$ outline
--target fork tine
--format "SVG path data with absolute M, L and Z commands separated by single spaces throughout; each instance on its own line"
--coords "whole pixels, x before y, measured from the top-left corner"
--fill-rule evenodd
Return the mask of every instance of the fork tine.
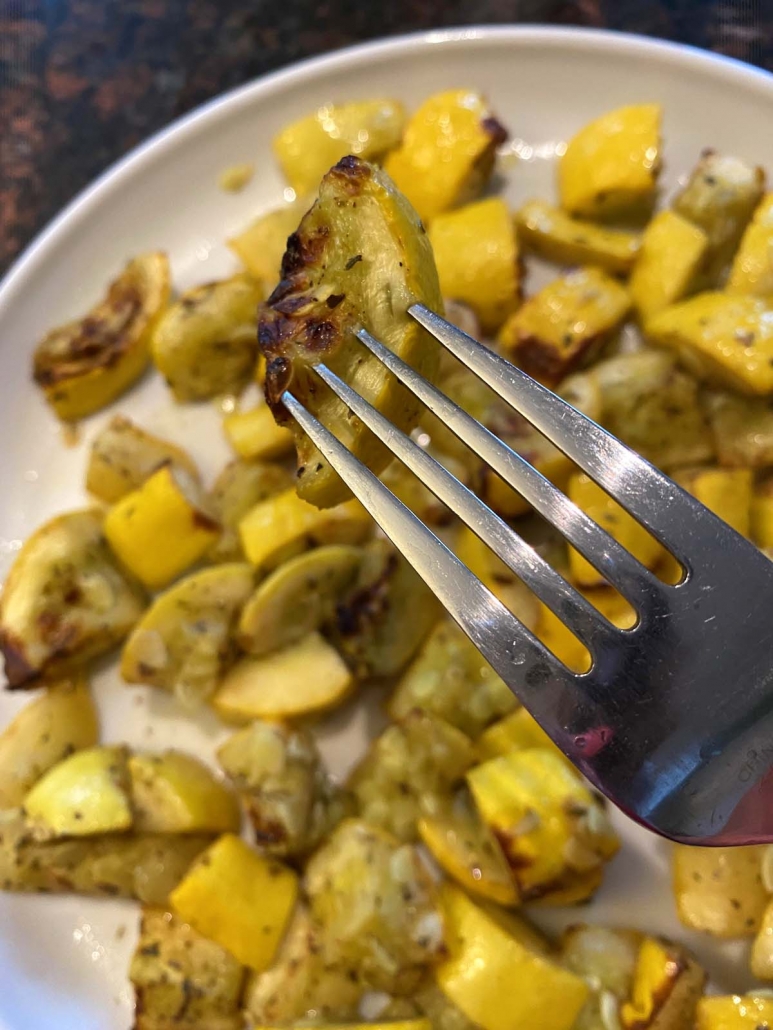
M 408 312 L 458 359 L 505 401 L 521 414 L 600 485 L 672 552 L 687 569 L 691 570 L 690 553 L 694 551 L 695 537 L 694 520 L 707 515 L 707 510 L 690 495 L 635 452 L 569 404 L 510 363 L 421 304 L 414 304 Z M 713 533 L 724 535 L 728 527 L 711 514 L 708 533 L 712 532 L 711 521 L 716 520 Z M 675 516 L 674 505 L 683 505 L 682 510 Z
M 513 487 L 585 557 L 636 607 L 645 601 L 656 607 L 666 588 L 611 536 L 577 507 L 556 487 L 516 452 L 511 449 L 365 330 L 361 329 L 356 333 L 362 343 L 451 430 L 509 484 Z
M 551 684 L 551 694 L 575 683 L 577 679 L 548 650 L 470 571 L 436 535 L 430 530 L 368 469 L 287 390 L 282 396 L 283 404 L 386 534 L 433 591 L 449 613 L 506 683 L 512 684 L 514 666 L 533 670 L 532 675 L 524 675 L 519 686 L 519 699 L 539 718 L 538 712 L 550 712 L 555 700 L 542 688 Z
M 612 634 L 617 633 L 598 611 L 513 530 L 471 491 L 424 450 L 398 429 L 366 400 L 326 366 L 321 364 L 314 367 L 316 373 L 383 443 L 444 503 L 493 550 L 496 555 L 568 626 L 581 638 L 592 652 L 603 649 Z

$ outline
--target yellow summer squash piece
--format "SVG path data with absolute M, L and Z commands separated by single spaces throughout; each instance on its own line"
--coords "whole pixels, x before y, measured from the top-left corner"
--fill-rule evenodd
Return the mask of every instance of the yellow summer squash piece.
M 157 597 L 129 637 L 121 657 L 121 676 L 128 683 L 142 683 L 172 691 L 183 703 L 194 704 L 209 696 L 215 688 L 222 672 L 234 655 L 233 637 L 239 610 L 249 596 L 253 586 L 252 568 L 245 563 L 226 563 L 191 574 Z
M 562 207 L 572 215 L 594 219 L 613 218 L 639 212 L 649 206 L 654 198 L 655 185 L 660 166 L 660 129 L 662 110 L 659 104 L 643 104 L 623 107 L 607 113 L 584 126 L 570 141 L 559 165 L 559 191 Z
M 752 220 L 745 231 L 731 268 L 727 284 L 727 291 L 736 294 L 749 294 L 769 299 L 773 298 L 773 193 L 768 193 L 763 198 L 756 209 Z
M 207 559 L 213 563 L 243 561 L 245 557 L 241 544 L 238 529 L 240 521 L 254 506 L 269 497 L 291 487 L 294 478 L 287 468 L 275 463 L 235 459 L 223 468 L 208 493 L 206 505 L 222 528 L 219 537 L 207 552 Z
M 554 263 L 569 266 L 595 266 L 613 274 L 625 274 L 630 271 L 640 251 L 640 236 L 636 233 L 597 225 L 592 222 L 574 218 L 543 200 L 532 200 L 523 205 L 515 214 L 519 240 L 529 250 Z
M 481 760 L 498 757 L 517 749 L 546 748 L 553 751 L 559 756 L 574 770 L 571 763 L 555 744 L 530 713 L 524 708 L 519 708 L 509 715 L 490 726 L 475 741 L 476 752 Z
M 722 278 L 745 229 L 763 195 L 765 184 L 765 174 L 762 168 L 753 166 L 738 158 L 708 149 L 703 152 L 686 185 L 672 204 L 676 212 L 702 229 L 708 236 L 709 247 L 703 272 L 704 287 L 715 287 Z
M 497 147 L 507 139 L 506 131 L 489 109 L 484 97 L 472 90 L 456 89 L 433 95 L 424 102 L 409 120 L 401 146 L 386 157 L 385 169 L 398 187 L 407 197 L 422 219 L 428 222 L 441 213 L 475 199 L 481 191 L 493 170 Z
M 162 589 L 201 558 L 217 539 L 220 531 L 219 525 L 202 507 L 196 483 L 179 471 L 165 465 L 140 487 L 117 502 L 105 516 L 104 531 L 111 548 L 123 565 L 146 586 L 152 589 Z
M 338 104 L 323 104 L 315 113 L 289 124 L 274 137 L 273 150 L 290 185 L 300 196 L 316 191 L 324 174 L 343 157 L 351 154 L 366 160 L 377 161 L 401 142 L 405 119 L 404 107 L 400 102 L 387 99 L 376 99 Z
M 475 736 L 491 722 L 516 708 L 518 702 L 513 693 L 485 660 L 463 631 L 450 619 L 442 619 L 426 639 L 421 649 L 401 678 L 389 702 L 388 713 L 393 720 L 401 720 L 417 709 L 437 716 L 471 736 Z
M 581 979 L 532 947 L 533 930 L 514 916 L 509 917 L 506 929 L 456 887 L 445 885 L 441 890 L 442 909 L 448 926 L 448 956 L 435 970 L 436 981 L 444 993 L 467 1017 L 484 1030 L 570 1030 L 589 993 L 588 987 Z
M 247 411 L 237 411 L 226 416 L 223 421 L 223 428 L 230 445 L 239 457 L 248 460 L 268 460 L 281 457 L 290 452 L 293 446 L 293 436 L 289 429 L 276 423 L 270 408 L 265 404 L 261 404 Z
M 504 906 L 516 906 L 520 899 L 509 868 L 499 844 L 478 815 L 466 791 L 462 791 L 433 814 L 423 816 L 418 822 L 418 832 L 423 843 L 445 874 L 458 883 L 469 893 Z
M 288 237 L 295 231 L 301 218 L 310 205 L 308 200 L 298 199 L 284 206 L 257 217 L 240 233 L 226 241 L 228 246 L 238 257 L 252 276 L 263 283 L 267 290 L 272 290 L 280 278 L 282 258 L 287 246 Z
M 244 1018 L 248 1028 L 290 1026 L 307 1020 L 324 1019 L 326 1024 L 339 1020 L 355 1020 L 359 1014 L 359 1002 L 366 988 L 352 968 L 345 965 L 328 963 L 323 953 L 319 925 L 312 919 L 306 906 L 299 901 L 271 966 L 261 973 L 251 974 L 246 985 L 243 1000 Z
M 33 359 L 33 377 L 58 417 L 65 421 L 74 421 L 97 411 L 125 392 L 144 372 L 150 362 L 150 341 L 158 321 L 168 304 L 170 292 L 170 272 L 167 256 L 162 252 L 151 252 L 134 258 L 110 286 L 105 298 L 84 317 L 50 331 L 37 346 Z
M 676 355 L 667 351 L 646 349 L 629 354 L 623 354 L 598 362 L 591 371 L 601 396 L 601 412 L 595 419 L 648 460 L 664 470 L 711 460 L 714 454 L 714 440 L 707 418 L 702 409 L 697 381 L 678 366 Z
M 243 1030 L 240 1004 L 245 972 L 243 966 L 224 948 L 200 934 L 188 924 L 162 908 L 145 908 L 142 913 L 139 940 L 129 968 L 129 978 L 135 990 L 136 1009 L 134 1030 Z
M 292 394 L 374 472 L 382 472 L 393 456 L 333 392 L 322 384 L 313 367 L 322 361 L 403 431 L 410 431 L 418 421 L 422 406 L 376 357 L 364 350 L 354 331 L 363 327 L 427 378 L 433 378 L 440 362 L 437 342 L 407 313 L 412 303 L 421 302 L 436 311 L 442 311 L 442 301 L 430 242 L 414 210 L 382 170 L 354 156 L 345 157 L 323 177 L 318 199 L 289 240 L 282 267 L 282 280 L 259 313 L 258 345 L 267 360 L 265 394 L 278 422 L 293 429 L 298 457 L 298 492 L 305 500 L 327 508 L 350 497 L 350 491 L 285 408 L 281 397 L 292 381 Z
M 351 544 L 360 543 L 371 534 L 373 525 L 369 515 L 358 501 L 351 500 L 332 508 L 320 509 L 300 498 L 294 489 L 290 488 L 259 503 L 246 514 L 239 524 L 239 532 L 243 548 L 248 560 L 260 570 L 265 571 L 276 567 L 289 558 L 309 547 L 322 544 Z
M 131 756 L 128 761 L 134 817 L 134 827 L 138 832 L 157 833 L 216 833 L 228 831 L 238 832 L 242 820 L 236 796 L 197 758 L 179 751 L 168 750 L 157 754 L 142 753 Z
M 97 744 L 98 730 L 97 716 L 86 678 L 75 677 L 71 680 L 54 684 L 20 710 L 0 733 L 0 809 L 9 809 L 21 804 L 26 794 L 42 775 L 70 754 Z
M 153 361 L 167 382 L 177 402 L 198 401 L 240 391 L 251 380 L 257 356 L 257 345 L 255 329 L 258 304 L 263 298 L 263 289 L 251 276 L 241 273 L 226 280 L 197 286 L 187 291 L 163 314 L 154 331 L 151 346 Z
M 648 937 L 643 940 L 639 949 L 630 1001 L 621 1006 L 620 1013 L 623 1030 L 639 1030 L 649 1028 L 667 1030 L 671 1028 L 692 1027 L 696 1006 L 702 994 L 706 978 L 704 971 L 695 963 L 686 951 L 665 941 Z
M 237 662 L 225 676 L 212 701 L 217 713 L 227 721 L 246 722 L 256 718 L 279 719 L 304 716 L 334 707 L 349 694 L 354 684 L 354 678 L 338 652 L 318 633 L 314 632 L 286 648 L 261 657 L 246 657 Z
M 186 875 L 170 895 L 170 903 L 175 913 L 199 932 L 227 949 L 238 961 L 254 970 L 261 971 L 271 964 L 293 911 L 298 893 L 298 874 L 275 860 L 262 857 L 239 838 L 231 834 L 223 834 L 193 864 Z
M 444 955 L 446 947 L 443 919 L 439 908 L 435 883 L 416 848 L 409 844 L 402 844 L 386 832 L 358 819 L 347 819 L 337 827 L 312 857 L 307 866 L 305 883 L 312 915 L 320 926 L 323 953 L 328 963 L 357 969 L 364 982 L 374 989 L 401 995 L 411 994 L 428 972 Z
M 142 485 L 150 475 L 166 464 L 179 468 L 198 481 L 198 471 L 192 458 L 183 449 L 144 430 L 123 416 L 117 415 L 99 432 L 92 442 L 86 476 L 86 489 L 100 500 L 112 504 Z
M 349 546 L 332 545 L 313 549 L 285 562 L 263 580 L 244 606 L 239 620 L 238 639 L 240 647 L 249 654 L 260 656 L 289 646 L 332 619 L 344 592 L 354 581 L 364 557 L 364 549 Z
M 640 318 L 645 319 L 680 300 L 689 292 L 708 248 L 708 237 L 703 230 L 672 211 L 665 210 L 658 213 L 647 226 L 641 238 L 641 249 L 630 277 L 629 288 L 634 306 Z
M 695 375 L 744 394 L 767 396 L 773 392 L 773 319 L 765 302 L 757 297 L 708 292 L 665 309 L 645 322 L 645 333 L 650 342 L 674 350 L 684 366 Z
M 476 315 L 484 333 L 494 333 L 519 304 L 520 278 L 516 236 L 512 217 L 504 200 L 493 196 L 438 216 L 431 222 L 428 232 L 434 255 L 443 296 L 467 304 Z
M 700 847 L 675 845 L 673 855 L 673 886 L 679 918 L 685 926 L 723 938 L 751 937 L 758 932 L 769 898 L 763 881 L 761 865 L 765 846 L 725 847 Z
M 628 551 L 650 570 L 656 568 L 666 554 L 662 545 L 585 473 L 575 473 L 569 478 L 568 493 L 571 500 L 595 522 L 601 526 Z M 569 547 L 569 564 L 572 580 L 580 586 L 589 587 L 604 585 L 606 581 L 599 571 L 575 549 Z
M 753 481 L 752 469 L 695 468 L 678 470 L 674 475 L 675 480 L 715 514 L 738 532 L 747 537 L 750 536 Z
M 517 365 L 534 378 L 548 385 L 556 385 L 584 359 L 590 356 L 624 319 L 630 308 L 630 296 L 621 284 L 596 268 L 581 268 L 555 280 L 527 300 L 503 325 L 498 338 Z
M 701 998 L 697 1004 L 695 1030 L 760 1030 L 773 1025 L 773 997 L 750 994 L 746 995 L 711 996 Z
M 84 836 L 126 830 L 132 826 L 133 818 L 127 768 L 127 749 L 123 747 L 94 747 L 77 752 L 50 769 L 35 785 L 24 799 L 24 809 L 35 836 L 42 840 L 66 836 Z
M 587 882 L 587 874 L 596 873 L 618 850 L 619 844 L 602 806 L 575 772 L 550 749 L 533 748 L 509 753 L 487 761 L 468 771 L 467 781 L 481 817 L 500 843 L 523 901 L 545 899 Z
M 144 595 L 137 585 L 126 578 L 118 567 L 103 535 L 103 515 L 94 509 L 58 515 L 36 530 L 24 543 L 6 579 L 0 600 L 0 648 L 4 656 L 6 680 L 11 688 L 32 686 L 41 679 L 51 682 L 82 666 L 90 659 L 109 650 L 127 634 L 140 616 L 144 605 Z

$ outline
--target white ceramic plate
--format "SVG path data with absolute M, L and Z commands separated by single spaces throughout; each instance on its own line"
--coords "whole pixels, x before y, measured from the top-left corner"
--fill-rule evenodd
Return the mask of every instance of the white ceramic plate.
M 236 264 L 222 241 L 258 213 L 282 201 L 284 185 L 271 156 L 269 140 L 281 126 L 325 102 L 384 95 L 398 97 L 411 107 L 436 90 L 465 85 L 483 90 L 512 135 L 521 160 L 505 164 L 503 189 L 510 203 L 552 194 L 556 146 L 594 116 L 623 103 L 661 101 L 665 109 L 665 191 L 670 191 L 706 145 L 724 149 L 773 169 L 773 78 L 750 68 L 692 50 L 614 34 L 538 28 L 505 28 L 434 32 L 355 48 L 284 71 L 238 90 L 183 119 L 113 168 L 73 203 L 30 248 L 0 287 L 0 483 L 0 577 L 5 575 L 23 539 L 46 517 L 85 504 L 82 484 L 88 440 L 113 411 L 101 412 L 84 424 L 79 444 L 70 447 L 30 379 L 30 357 L 35 343 L 48 328 L 87 309 L 130 255 L 145 249 L 164 248 L 170 253 L 175 283 L 181 288 L 228 273 Z M 131 992 L 125 975 L 137 932 L 138 908 L 130 903 L 84 899 L 0 895 L 0 1030 L 125 1030 L 131 1023 Z M 748 983 L 744 948 L 688 934 L 677 923 L 669 887 L 668 846 L 620 816 L 617 822 L 625 844 L 592 906 L 578 910 L 539 915 L 549 927 L 578 919 L 634 926 L 671 935 L 692 945 L 721 988 L 740 990 Z M 108 663 L 94 675 L 104 739 L 148 747 L 183 746 L 210 758 L 221 732 L 213 719 L 192 722 L 162 693 L 124 687 Z M 174 409 L 158 376 L 123 397 L 113 408 L 190 447 L 209 481 L 228 457 L 215 410 L 206 406 Z M 361 749 L 372 714 L 356 706 L 339 714 L 323 739 L 325 754 L 336 772 L 343 773 Z M 255 160 L 256 176 L 242 193 L 228 196 L 217 187 L 218 173 L 229 164 Z M 0 727 L 28 700 L 28 695 L 0 695 Z

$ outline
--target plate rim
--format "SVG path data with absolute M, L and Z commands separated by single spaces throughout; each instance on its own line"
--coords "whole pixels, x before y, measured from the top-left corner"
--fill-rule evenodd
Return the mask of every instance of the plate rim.
M 735 58 L 683 43 L 609 29 L 583 28 L 568 26 L 494 24 L 430 29 L 362 42 L 298 61 L 258 77 L 217 95 L 174 120 L 112 163 L 80 191 L 44 225 L 16 258 L 0 281 L 0 319 L 58 239 L 87 216 L 92 205 L 106 198 L 149 161 L 173 146 L 182 138 L 203 131 L 228 110 L 248 106 L 259 98 L 314 77 L 320 72 L 361 65 L 373 59 L 381 60 L 396 54 L 438 46 L 450 49 L 475 44 L 499 44 L 504 46 L 526 42 L 567 48 L 606 52 L 612 50 L 650 56 L 666 63 L 713 71 L 732 84 L 743 84 L 773 99 L 773 73 Z

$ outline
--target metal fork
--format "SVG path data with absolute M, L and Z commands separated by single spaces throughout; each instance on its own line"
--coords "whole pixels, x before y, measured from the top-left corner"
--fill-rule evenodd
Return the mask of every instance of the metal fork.
M 392 424 L 323 363 L 315 367 L 318 375 L 378 438 L 507 564 L 585 645 L 593 659 L 590 671 L 579 674 L 567 669 L 374 474 L 364 466 L 287 390 L 282 399 L 287 409 L 509 687 L 580 771 L 610 800 L 654 832 L 685 843 L 719 845 L 773 842 L 773 562 L 657 469 L 548 389 L 422 305 L 414 305 L 408 312 L 445 347 L 610 494 L 679 560 L 685 576 L 676 586 L 661 582 L 534 468 L 362 328 L 357 335 L 363 347 L 379 360 L 470 448 L 551 523 L 633 605 L 639 619 L 633 629 L 617 629 L 512 529 L 425 451 Z

